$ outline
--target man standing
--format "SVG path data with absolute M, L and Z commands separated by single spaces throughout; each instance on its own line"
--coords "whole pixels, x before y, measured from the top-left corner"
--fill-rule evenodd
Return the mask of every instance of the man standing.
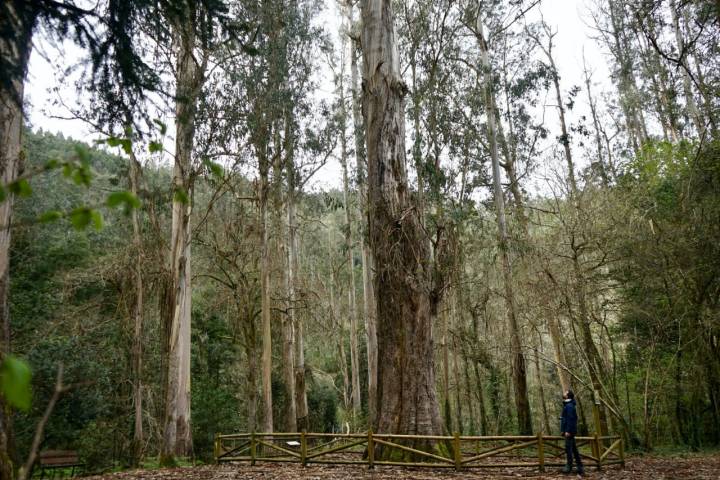
M 582 476 L 584 472 L 581 458 L 576 444 L 575 437 L 577 433 L 577 420 L 576 403 L 574 398 L 574 394 L 570 389 L 563 394 L 563 407 L 561 419 L 561 434 L 565 439 L 566 463 L 563 473 L 572 473 L 573 455 L 577 466 L 577 473 Z

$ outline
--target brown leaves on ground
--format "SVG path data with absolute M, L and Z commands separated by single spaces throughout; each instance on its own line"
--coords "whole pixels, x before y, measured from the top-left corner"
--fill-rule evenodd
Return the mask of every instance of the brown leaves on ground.
M 373 471 L 364 466 L 324 465 L 310 465 L 304 468 L 298 464 L 259 464 L 255 466 L 241 463 L 155 470 L 138 470 L 92 477 L 88 480 L 133 480 L 137 479 L 160 480 L 266 480 L 270 479 L 305 480 L 400 480 L 404 479 L 421 480 L 480 478 L 490 480 L 506 480 L 523 478 L 555 480 L 577 478 L 575 474 L 569 475 L 561 474 L 557 468 L 549 468 L 544 474 L 526 469 L 501 468 L 468 470 L 457 473 L 451 470 L 386 467 L 377 466 Z M 669 457 L 631 457 L 623 470 L 615 465 L 598 472 L 593 468 L 589 468 L 584 478 L 596 480 L 606 479 L 621 480 L 637 480 L 641 479 L 662 480 L 678 479 L 715 480 L 720 479 L 720 453 L 710 455 L 685 458 Z

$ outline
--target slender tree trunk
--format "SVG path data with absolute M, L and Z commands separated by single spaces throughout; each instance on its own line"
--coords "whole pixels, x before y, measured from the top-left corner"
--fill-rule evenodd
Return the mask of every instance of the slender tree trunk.
M 448 339 L 449 322 L 447 309 L 443 309 L 440 315 L 442 323 L 442 334 L 440 339 L 442 356 L 442 404 L 445 427 L 448 432 L 452 432 L 452 417 L 450 395 L 450 376 L 449 372 L 450 368 L 449 348 Z
M 498 236 L 502 265 L 506 307 L 506 312 L 511 343 L 512 361 L 512 375 L 518 423 L 518 428 L 521 434 L 527 435 L 532 433 L 532 422 L 527 387 L 525 360 L 521 347 L 519 327 L 517 321 L 511 262 L 509 256 L 509 238 L 506 221 L 504 200 L 500 175 L 500 169 L 496 135 L 496 113 L 492 96 L 491 66 L 486 42 L 483 36 L 482 25 L 478 17 L 478 41 L 481 51 L 484 82 L 484 94 L 488 123 L 488 140 L 492 165 L 495 204 L 497 212 Z
M 298 197 L 297 184 L 297 173 L 295 168 L 294 149 L 295 142 L 294 133 L 294 123 L 291 107 L 287 107 L 285 114 L 285 164 L 288 187 L 287 202 L 287 250 L 288 256 L 287 283 L 289 330 L 292 348 L 289 354 L 293 369 L 288 374 L 290 378 L 286 380 L 291 387 L 288 392 L 288 403 L 293 405 L 291 416 L 288 420 L 288 431 L 293 432 L 298 431 L 300 418 L 303 422 L 307 422 L 307 404 L 305 392 L 304 373 L 304 354 L 302 340 L 297 337 L 303 333 L 300 323 L 300 316 L 297 311 L 298 304 L 297 295 L 298 276 L 299 270 L 298 254 L 299 248 L 297 232 L 296 206 Z M 298 365 L 302 360 L 302 366 Z
M 142 380 L 142 361 L 143 351 L 142 347 L 143 329 L 144 295 L 144 290 L 142 270 L 143 261 L 142 236 L 138 209 L 132 209 L 131 216 L 133 235 L 133 244 L 135 259 L 133 271 L 134 282 L 134 300 L 132 308 L 133 332 L 132 360 L 133 378 L 134 423 L 132 456 L 133 466 L 139 466 L 142 459 L 144 442 L 142 417 L 143 411 Z M 130 183 L 131 191 L 137 198 L 140 187 L 141 166 L 133 152 L 130 156 Z
M 268 217 L 269 167 L 266 149 L 260 156 L 259 162 L 260 166 L 259 205 L 260 211 L 261 261 L 260 271 L 261 279 L 261 302 L 262 344 L 261 367 L 262 382 L 263 414 L 262 430 L 266 433 L 273 433 L 273 427 L 272 366 L 272 344 L 270 288 L 270 245 Z
M 246 369 L 247 415 L 247 431 L 252 433 L 256 432 L 257 426 L 257 402 L 258 398 L 257 391 L 257 359 L 256 355 L 257 347 L 256 335 L 254 323 L 253 307 L 245 307 L 249 310 L 244 321 L 244 329 L 245 351 L 247 363 Z
M 333 236 L 329 235 L 328 250 L 329 257 L 331 261 L 330 292 L 330 308 L 333 328 L 337 333 L 337 344 L 340 368 L 343 380 L 343 406 L 346 411 L 351 408 L 351 400 L 350 395 L 351 389 L 350 376 L 347 367 L 347 361 L 344 344 L 345 334 L 345 323 L 338 314 L 335 296 L 335 286 L 336 282 L 334 266 L 332 264 L 332 245 L 334 245 L 334 240 Z
M 285 428 L 286 432 L 297 432 L 297 415 L 295 375 L 296 374 L 295 361 L 296 350 L 295 345 L 295 280 L 297 264 L 296 252 L 294 243 L 295 239 L 295 195 L 291 186 L 286 197 L 288 230 L 286 238 L 286 244 L 288 267 L 285 275 L 287 302 L 285 315 L 283 319 L 283 348 L 282 353 L 283 367 L 283 377 L 287 394 Z
M 161 455 L 161 463 L 172 463 L 175 456 L 186 456 L 192 452 L 191 419 L 191 386 L 190 382 L 191 330 L 191 233 L 190 218 L 192 206 L 192 152 L 194 140 L 197 101 L 203 82 L 204 71 L 194 58 L 195 36 L 193 26 L 181 21 L 176 21 L 174 27 L 177 60 L 176 69 L 176 147 L 173 177 L 173 198 L 171 248 L 170 256 L 173 291 L 173 305 L 168 313 L 173 316 L 169 323 L 168 366 L 164 434 Z
M 349 279 L 348 286 L 348 312 L 350 327 L 350 359 L 351 363 L 352 403 L 353 416 L 356 421 L 361 411 L 361 397 L 359 367 L 359 362 L 356 291 L 354 269 L 354 259 L 352 241 L 352 227 L 350 209 L 346 128 L 348 116 L 344 97 L 345 93 L 344 84 L 346 39 L 343 35 L 342 48 L 343 52 L 340 73 L 338 80 L 338 93 L 340 101 L 340 107 L 341 153 L 340 158 L 342 170 L 344 211 L 345 215 L 345 246 Z
M 475 408 L 474 408 L 471 391 L 473 392 L 470 375 L 470 367 L 468 357 L 464 351 L 462 356 L 463 360 L 463 367 L 462 371 L 465 383 L 465 400 L 467 407 L 468 415 L 467 413 L 468 421 L 468 431 L 470 435 L 477 435 L 478 433 L 476 426 Z
M 375 291 L 377 295 L 378 323 L 378 405 L 382 405 L 378 420 L 378 432 L 414 434 L 437 434 L 443 431 L 435 387 L 432 324 L 440 297 L 432 282 L 431 258 L 416 206 L 409 191 L 406 172 L 404 98 L 407 88 L 402 82 L 391 0 L 364 0 L 362 4 L 364 85 L 363 110 L 365 117 L 368 167 L 370 244 L 376 261 Z M 417 447 L 431 449 L 426 442 L 413 442 Z M 390 453 L 386 449 L 379 452 L 379 458 Z
M 461 398 L 462 392 L 459 368 L 459 360 L 457 340 L 453 340 L 453 378 L 455 385 L 455 399 L 456 409 L 455 414 L 456 420 L 456 427 L 455 432 L 464 433 L 463 422 L 463 410 Z
M 570 390 L 571 383 L 570 380 L 569 375 L 566 369 L 567 365 L 563 351 L 559 320 L 552 314 L 547 317 L 547 324 L 553 346 L 554 359 L 555 361 L 558 378 L 563 392 Z
M 480 435 L 489 435 L 489 427 L 486 410 L 485 394 L 483 385 L 479 370 L 479 361 L 473 361 L 474 372 L 476 384 L 476 391 L 478 402 L 478 407 L 480 414 Z

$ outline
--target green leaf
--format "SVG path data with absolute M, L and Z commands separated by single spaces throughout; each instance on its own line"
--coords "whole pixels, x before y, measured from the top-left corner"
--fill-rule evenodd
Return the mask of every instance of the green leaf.
M 0 202 L 6 201 L 5 200 L 7 195 L 6 194 L 5 188 L 1 185 L 0 186 Z
M 132 142 L 131 140 L 126 138 L 121 140 L 122 149 L 127 155 L 131 155 L 132 151 Z
M 189 199 L 188 195 L 185 191 L 181 189 L 176 189 L 173 196 L 174 201 L 176 201 L 183 204 L 187 204 L 189 203 Z
M 55 159 L 50 159 L 52 160 L 48 160 L 45 164 L 45 169 L 48 170 L 53 170 L 60 167 L 61 164 L 59 160 Z
M 26 411 L 30 408 L 32 394 L 31 391 L 31 371 L 27 363 L 11 355 L 5 357 L 0 365 L 0 393 L 10 405 L 21 410 Z
M 83 185 L 89 187 L 91 183 L 92 178 L 92 174 L 90 169 L 88 165 L 83 165 L 76 168 L 72 173 L 72 178 L 75 183 L 79 185 Z
M 141 204 L 140 200 L 133 194 L 129 191 L 118 191 L 109 194 L 106 203 L 108 207 L 114 208 L 123 205 L 126 213 L 129 213 L 131 210 L 140 208 Z
M 203 163 L 205 164 L 211 174 L 217 178 L 222 179 L 224 175 L 224 171 L 223 167 L 219 164 L 212 161 L 206 158 Z
M 167 131 L 167 127 L 165 123 L 164 123 L 158 119 L 154 119 L 153 122 L 159 127 L 161 135 L 165 135 Z
M 70 221 L 75 229 L 79 230 L 83 230 L 87 228 L 92 220 L 92 216 L 91 209 L 84 207 L 80 207 L 71 211 L 69 215 Z
M 90 163 L 91 156 L 89 151 L 88 148 L 83 145 L 76 145 L 75 147 L 75 151 L 79 159 L 82 163 L 86 165 Z
M 32 195 L 32 189 L 27 179 L 21 179 L 16 181 L 9 184 L 8 188 L 10 192 L 20 197 L 28 197 Z
M 42 223 L 47 223 L 55 221 L 63 217 L 63 212 L 55 210 L 51 210 L 43 213 L 38 217 L 38 221 Z
M 107 145 L 111 147 L 119 147 L 121 144 L 121 139 L 116 137 L 110 137 L 106 139 L 106 141 Z
M 94 228 L 99 231 L 103 228 L 103 218 L 101 212 L 97 210 L 91 210 L 91 218 Z
M 151 153 L 155 153 L 160 152 L 164 149 L 162 143 L 154 141 L 149 142 L 149 152 Z

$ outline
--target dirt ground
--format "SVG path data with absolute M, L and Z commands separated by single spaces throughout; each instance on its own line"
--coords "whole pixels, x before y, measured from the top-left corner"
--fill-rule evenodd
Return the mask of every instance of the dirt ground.
M 239 464 L 229 464 L 154 470 L 139 470 L 85 478 L 93 480 L 133 480 L 137 479 L 160 480 L 265 480 L 269 479 L 336 480 L 344 479 L 361 480 L 399 480 L 404 479 L 423 480 L 479 478 L 490 480 L 527 478 L 536 479 L 561 479 L 576 478 L 576 475 L 564 475 L 556 468 L 550 469 L 544 474 L 531 470 L 498 468 L 491 470 L 478 470 L 457 472 L 446 470 L 418 469 L 387 467 L 378 466 L 375 470 L 370 470 L 366 467 L 329 466 L 311 465 L 305 468 L 298 464 L 260 464 L 254 466 Z M 657 480 L 684 479 L 707 480 L 720 480 L 720 452 L 716 454 L 683 458 L 663 457 L 630 457 L 624 470 L 614 465 L 599 472 L 594 469 L 589 469 L 584 478 L 597 480 L 601 479 L 634 480 L 644 479 Z

